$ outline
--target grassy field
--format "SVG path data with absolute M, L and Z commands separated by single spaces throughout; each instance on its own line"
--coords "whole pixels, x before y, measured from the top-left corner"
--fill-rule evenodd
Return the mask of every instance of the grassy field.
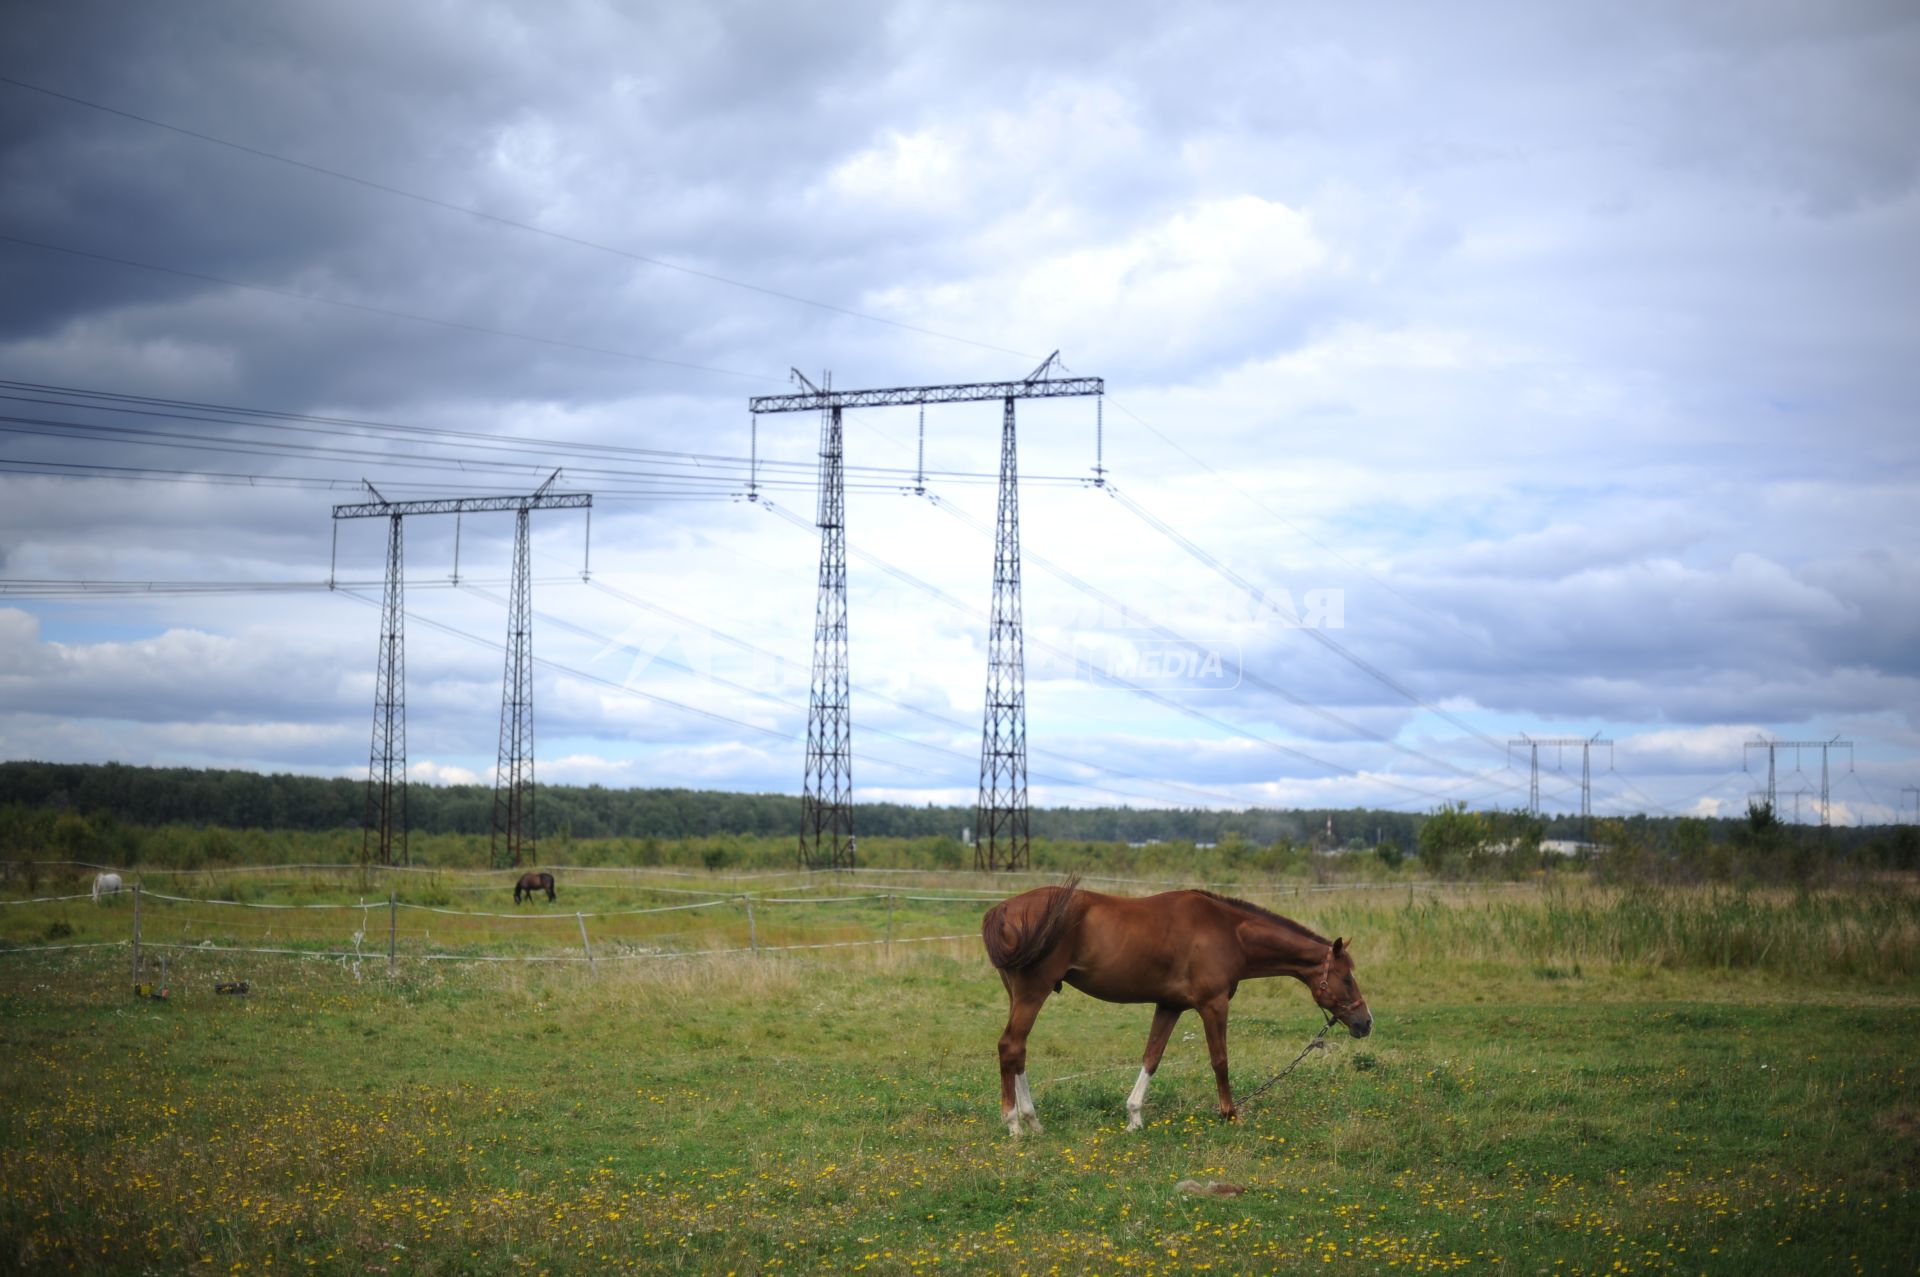
M 1016 1142 L 999 1126 L 994 1053 L 1005 997 L 974 943 L 566 966 L 352 961 L 175 951 L 168 1003 L 131 1000 L 124 949 L 0 953 L 0 1268 L 31 1271 L 535 1273 L 590 1271 L 968 1273 L 1407 1271 L 1913 1272 L 1920 1253 L 1920 1107 L 1909 1078 L 1920 1043 L 1920 902 L 1907 884 L 1839 895 L 1549 891 L 1327 894 L 1273 902 L 1319 928 L 1356 936 L 1358 972 L 1377 1019 L 1369 1040 L 1336 1039 L 1235 1124 L 1217 1121 L 1197 1021 L 1183 1020 L 1149 1099 L 1147 1129 L 1127 1135 L 1123 1107 L 1150 1017 L 1067 991 L 1049 1003 L 1032 1038 L 1031 1072 L 1046 1134 Z M 1296 983 L 1250 982 L 1235 1000 L 1232 1047 L 1243 1090 L 1292 1057 L 1319 1022 Z M 88 904 L 67 925 L 75 940 L 124 935 L 124 913 Z M 1183 1178 L 1242 1186 L 1233 1198 L 1182 1194 Z M 978 923 L 939 904 L 927 926 Z M 249 996 L 216 996 L 218 979 L 248 979 Z

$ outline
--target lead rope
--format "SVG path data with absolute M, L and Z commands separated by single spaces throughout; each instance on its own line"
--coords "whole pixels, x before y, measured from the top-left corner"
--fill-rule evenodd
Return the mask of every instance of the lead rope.
M 1314 1035 L 1292 1062 L 1236 1103 L 1236 1108 L 1244 1108 L 1286 1077 L 1312 1052 L 1326 1049 L 1325 1037 L 1337 1021 L 1332 1015 L 1328 1015 L 1326 1022 L 1318 1033 Z

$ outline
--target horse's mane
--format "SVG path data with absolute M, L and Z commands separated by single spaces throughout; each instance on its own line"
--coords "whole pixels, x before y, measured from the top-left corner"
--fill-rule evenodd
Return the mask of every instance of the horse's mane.
M 1320 944 L 1332 944 L 1327 938 L 1291 919 L 1278 914 L 1264 907 L 1242 899 L 1224 896 L 1214 892 L 1202 890 L 1197 893 L 1237 910 L 1277 924 L 1307 939 Z

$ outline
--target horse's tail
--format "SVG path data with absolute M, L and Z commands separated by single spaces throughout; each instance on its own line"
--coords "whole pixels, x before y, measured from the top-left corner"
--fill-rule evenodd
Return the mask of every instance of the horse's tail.
M 1071 875 L 1061 886 L 1045 888 L 995 905 L 984 917 L 982 927 L 983 941 L 992 964 L 1001 971 L 1019 972 L 1035 964 L 1055 946 L 1067 927 L 1069 906 L 1078 889 L 1079 877 Z M 1037 914 L 1032 908 L 1023 908 L 1017 913 L 1010 913 L 1008 906 L 1043 891 L 1048 899 Z

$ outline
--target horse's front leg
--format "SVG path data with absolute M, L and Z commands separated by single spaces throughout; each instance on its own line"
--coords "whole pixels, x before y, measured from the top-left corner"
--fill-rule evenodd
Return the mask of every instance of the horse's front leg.
M 1220 1116 L 1229 1120 L 1236 1119 L 1238 1112 L 1233 1100 L 1228 1071 L 1227 1034 L 1228 998 L 1223 995 L 1200 1005 L 1198 1009 L 1205 1031 L 1211 1064 L 1215 1073 Z
M 1184 1008 L 1168 1004 L 1159 1004 L 1156 1010 L 1152 1023 L 1140 1073 L 1127 1101 L 1127 1130 L 1137 1130 L 1143 1126 L 1143 1112 L 1150 1079 L 1157 1070 L 1172 1031 Z
M 1005 979 L 1010 1000 L 1008 1023 L 998 1043 L 1002 1099 L 1002 1117 L 1011 1135 L 1019 1136 L 1024 1128 L 1039 1134 L 1042 1130 L 1025 1074 L 1027 1037 L 1051 989 L 1045 984 L 1023 980 Z

